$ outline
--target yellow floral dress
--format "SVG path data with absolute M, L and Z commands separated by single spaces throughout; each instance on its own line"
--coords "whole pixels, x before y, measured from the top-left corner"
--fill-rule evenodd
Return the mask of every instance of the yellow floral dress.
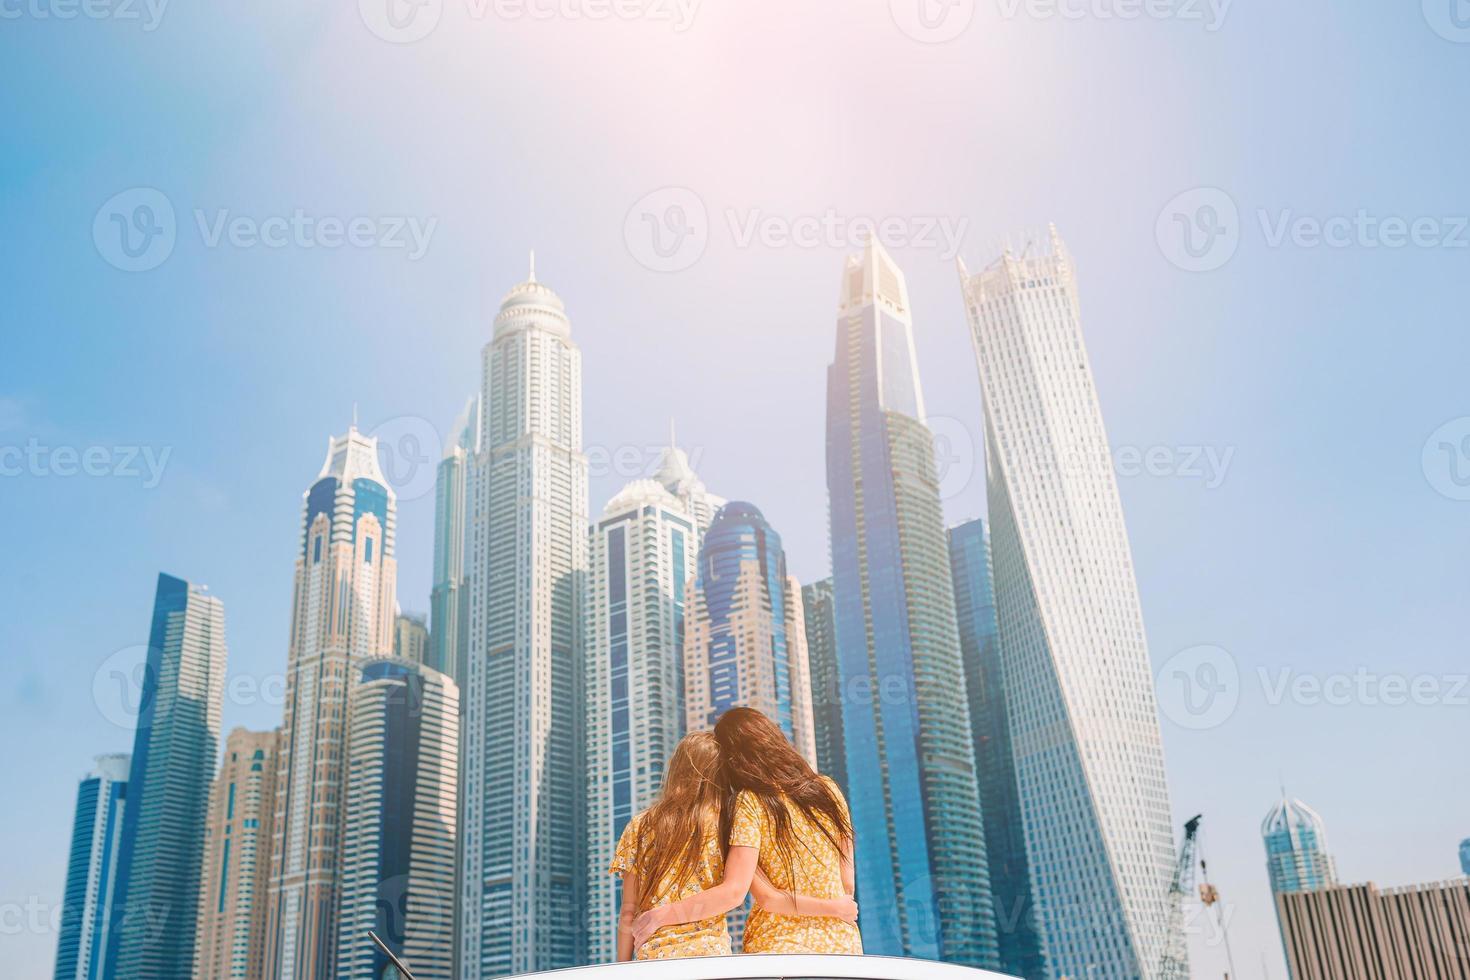
M 797 839 L 792 856 L 793 867 L 788 868 L 774 850 L 773 822 L 757 798 L 744 790 L 736 798 L 729 845 L 759 848 L 759 868 L 777 889 L 821 899 L 835 899 L 845 895 L 841 877 L 841 858 L 818 826 L 799 811 L 791 809 L 792 829 Z M 836 918 L 809 916 L 794 917 L 771 913 L 757 905 L 752 909 L 744 932 L 744 953 L 808 953 L 860 955 L 863 951 L 860 933 L 856 925 Z M 833 781 L 822 777 L 836 795 L 846 815 L 847 805 Z
M 698 921 L 662 927 L 634 953 L 637 960 L 726 955 L 733 954 L 725 916 L 721 914 Z M 713 821 L 706 837 L 702 859 L 693 878 L 681 887 L 674 888 L 674 871 L 666 873 L 655 889 L 650 907 L 666 905 L 690 897 L 715 886 L 723 880 L 724 862 L 717 827 Z M 609 873 L 622 878 L 635 869 L 638 844 L 638 828 L 643 818 L 641 813 L 630 821 L 621 835 Z M 645 891 L 652 886 L 644 880 L 640 885 Z

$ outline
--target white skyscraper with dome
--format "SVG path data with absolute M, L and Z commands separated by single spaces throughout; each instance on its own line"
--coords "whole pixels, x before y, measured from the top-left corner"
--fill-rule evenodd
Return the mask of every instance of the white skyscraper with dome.
M 975 276 L 960 265 L 961 285 L 983 388 L 988 501 L 1002 665 L 1024 830 L 1045 949 L 1053 975 L 1122 979 L 1155 976 L 1165 939 L 1165 905 L 1174 861 L 1171 817 L 1153 683 L 1131 553 L 1107 438 L 1082 332 L 1074 265 L 1053 228 L 1048 242 L 1005 253 Z
M 462 687 L 465 709 L 461 744 L 464 774 L 461 843 L 459 973 L 469 979 L 578 966 L 585 957 L 585 789 L 582 613 L 588 556 L 587 459 L 583 453 L 581 358 L 562 299 L 532 275 L 506 295 L 482 354 L 481 447 L 469 470 L 467 529 L 468 646 Z

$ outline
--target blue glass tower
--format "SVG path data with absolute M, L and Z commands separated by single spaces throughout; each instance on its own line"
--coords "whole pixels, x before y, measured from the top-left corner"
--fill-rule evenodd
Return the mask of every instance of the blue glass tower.
M 191 975 L 209 789 L 214 773 L 220 726 L 226 658 L 223 604 L 200 587 L 162 573 L 158 579 L 129 778 L 110 940 L 117 952 L 109 957 L 107 976 L 125 980 L 187 980 Z
M 129 766 L 128 755 L 99 756 L 96 767 L 79 786 L 66 879 L 54 980 L 96 980 L 106 974 L 109 922 L 115 886 Z
M 1327 849 L 1325 827 L 1321 817 L 1303 802 L 1284 796 L 1272 809 L 1262 823 L 1261 832 L 1267 855 L 1269 881 L 1273 894 L 1312 891 L 1336 885 L 1335 865 Z
M 1031 979 L 1046 976 L 1044 949 L 1039 937 L 1012 751 L 1001 662 L 999 628 L 996 616 L 989 537 L 984 521 L 976 519 L 949 530 L 949 545 L 957 618 L 971 722 L 993 904 L 995 909 L 1001 970 Z
M 689 729 L 711 729 L 725 711 L 734 706 L 752 706 L 770 716 L 805 757 L 815 765 L 810 679 L 799 588 L 787 572 L 782 540 L 755 505 L 737 501 L 720 508 L 701 543 L 685 648 L 685 697 Z
M 832 580 L 827 578 L 803 587 L 802 592 L 806 623 L 806 635 L 811 677 L 814 729 L 818 770 L 836 780 L 846 795 L 847 789 L 846 763 L 841 723 L 841 687 L 837 665 Z
M 856 837 L 856 872 L 865 948 L 871 953 L 912 956 L 994 967 L 998 956 L 970 725 L 932 435 L 926 427 L 904 276 L 880 246 L 871 243 L 862 255 L 849 258 L 843 274 L 834 362 L 828 373 L 827 460 L 836 639 L 848 787 Z

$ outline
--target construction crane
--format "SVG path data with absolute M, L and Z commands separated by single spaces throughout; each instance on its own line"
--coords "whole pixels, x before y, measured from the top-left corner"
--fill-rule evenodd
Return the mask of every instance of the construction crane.
M 1183 921 L 1183 901 L 1185 896 L 1193 891 L 1194 871 L 1198 832 L 1203 815 L 1197 815 L 1184 824 L 1184 837 L 1166 900 L 1165 917 L 1167 929 L 1164 949 L 1157 974 L 1158 980 L 1188 980 L 1188 950 Z

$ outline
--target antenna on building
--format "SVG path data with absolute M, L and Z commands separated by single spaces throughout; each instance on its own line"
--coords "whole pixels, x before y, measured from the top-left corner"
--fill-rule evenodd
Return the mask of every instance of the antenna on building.
M 353 402 L 351 430 L 355 432 L 358 427 L 358 402 Z
M 677 444 L 675 423 L 675 419 L 671 416 L 669 426 L 669 445 L 670 449 L 677 449 L 678 444 Z
M 536 283 L 535 260 L 535 250 L 531 249 L 529 256 L 529 277 L 528 281 L 532 283 Z

